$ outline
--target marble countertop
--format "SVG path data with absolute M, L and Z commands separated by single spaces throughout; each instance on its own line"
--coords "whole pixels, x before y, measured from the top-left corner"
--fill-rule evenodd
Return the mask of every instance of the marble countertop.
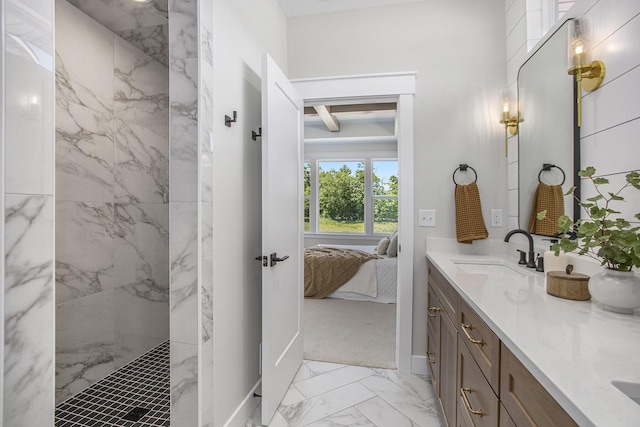
M 434 266 L 452 283 L 465 301 L 471 305 L 504 343 L 521 361 L 580 426 L 592 426 L 621 427 L 640 426 L 640 406 L 610 383 L 613 380 L 640 383 L 640 316 L 620 314 L 604 311 L 598 302 L 566 300 L 547 294 L 545 288 L 545 275 L 517 265 L 516 257 L 465 255 L 455 253 L 426 251 L 430 269 Z M 486 260 L 490 259 L 506 261 L 527 273 L 525 277 L 483 275 L 465 273 L 453 260 Z

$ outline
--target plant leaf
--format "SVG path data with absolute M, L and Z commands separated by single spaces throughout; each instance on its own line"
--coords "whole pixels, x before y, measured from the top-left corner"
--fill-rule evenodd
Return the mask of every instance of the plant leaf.
M 578 173 L 579 176 L 584 177 L 590 177 L 594 175 L 596 171 L 594 167 L 590 166 L 589 166 L 583 170 L 580 170 Z
M 609 180 L 606 178 L 600 177 L 598 178 L 593 178 L 593 180 L 594 184 L 599 185 L 605 184 L 609 184 Z
M 538 212 L 537 217 L 538 220 L 542 220 L 546 218 L 547 210 L 542 210 L 544 211 Z
M 595 202 L 599 200 L 605 199 L 604 198 L 604 196 L 600 194 L 599 195 L 589 198 L 587 198 L 588 201 Z
M 566 196 L 571 195 L 574 193 L 577 187 L 576 186 L 572 186 L 564 195 Z

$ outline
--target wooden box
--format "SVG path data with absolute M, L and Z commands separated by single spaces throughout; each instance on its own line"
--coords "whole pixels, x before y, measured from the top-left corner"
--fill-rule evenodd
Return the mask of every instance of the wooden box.
M 589 276 L 583 274 L 577 273 L 568 274 L 564 271 L 549 271 L 547 274 L 547 285 L 546 287 L 547 293 L 557 297 L 573 300 L 587 301 L 591 298 L 588 287 Z

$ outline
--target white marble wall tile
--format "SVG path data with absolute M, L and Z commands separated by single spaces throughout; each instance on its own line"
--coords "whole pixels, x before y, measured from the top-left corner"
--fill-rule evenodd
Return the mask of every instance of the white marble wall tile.
M 201 154 L 200 165 L 201 197 L 201 201 L 213 201 L 213 145 L 215 145 L 213 138 L 213 67 L 204 61 L 201 61 L 200 66 L 201 75 L 200 82 L 200 101 L 201 110 L 199 115 Z
M 70 0 L 71 3 L 90 16 L 98 20 L 108 28 L 115 32 L 163 24 L 167 24 L 166 9 L 166 1 L 162 0 L 158 0 L 148 3 L 141 3 L 128 0 Z
M 118 35 L 135 46 L 146 54 L 162 64 L 168 66 L 169 57 L 168 44 L 168 24 L 160 25 L 134 29 L 118 32 Z
M 198 2 L 199 8 L 200 42 L 200 49 L 198 53 L 200 58 L 207 64 L 212 67 L 213 63 L 213 0 L 201 0 Z
M 114 329 L 113 290 L 110 290 L 56 305 L 56 404 L 79 392 L 110 373 L 114 370 Z
M 53 122 L 54 76 L 50 66 L 48 70 L 41 64 L 37 64 L 13 38 L 6 37 L 7 51 L 4 59 L 6 84 L 4 96 L 5 110 L 5 121 L 4 126 L 6 163 L 5 161 L 5 191 L 12 193 L 35 194 L 53 194 L 52 176 L 54 171 L 53 162 L 54 153 L 53 146 Z
M 199 339 L 198 334 L 198 280 L 198 203 L 188 202 L 190 203 L 171 203 L 171 234 L 172 238 L 170 243 L 171 271 L 171 342 L 198 344 Z
M 114 122 L 115 143 L 114 194 L 116 201 L 126 203 L 168 203 L 169 195 L 169 145 L 167 133 L 154 131 L 136 124 L 117 119 Z
M 169 99 L 169 80 L 167 68 L 126 41 L 116 37 L 114 45 L 114 110 L 117 118 L 138 124 L 145 127 L 153 129 L 157 132 L 168 132 L 167 124 L 169 111 L 168 105 Z
M 128 333 L 125 331 L 120 330 L 115 332 L 115 340 L 114 349 L 115 355 L 114 364 L 114 368 L 118 369 L 153 348 L 154 348 L 164 342 L 168 337 L 168 335 L 163 337 Z M 168 312 L 168 307 L 164 310 Z
M 55 306 L 54 302 L 53 229 L 54 202 L 51 196 L 32 196 L 5 194 L 5 229 L 4 242 L 5 246 L 4 309 L 4 389 L 2 393 L 4 411 L 3 418 L 4 426 L 53 425 L 54 375 L 54 327 L 53 322 Z
M 204 402 L 202 410 L 202 426 L 205 427 L 209 426 L 213 427 L 214 423 L 214 372 L 213 368 L 214 358 L 213 360 L 214 346 L 213 339 L 209 339 L 201 344 L 202 349 L 201 353 L 202 361 L 202 370 L 200 378 L 202 394 L 201 401 Z
M 64 0 L 57 0 L 56 5 L 56 61 L 57 97 L 67 102 L 79 104 L 100 112 L 113 112 L 114 81 L 113 76 L 114 63 L 113 48 L 113 37 L 112 33 L 79 10 Z
M 58 103 L 56 111 L 56 201 L 94 201 L 113 202 L 113 142 L 112 115 L 103 113 L 72 103 L 65 104 Z
M 114 207 L 112 203 L 94 202 L 56 202 L 56 300 L 57 304 L 108 290 L 113 288 L 114 244 Z
M 169 323 L 168 296 L 166 292 L 160 292 L 146 288 L 142 284 L 128 285 L 115 288 L 114 293 L 114 313 L 115 349 L 118 365 L 120 366 L 141 355 L 153 347 L 169 339 Z
M 170 184 L 172 201 L 198 201 L 198 156 L 199 152 L 198 143 L 198 62 L 197 58 L 172 60 L 170 73 L 171 85 L 171 140 Z
M 201 338 L 202 342 L 206 342 L 212 338 L 213 330 L 213 207 L 211 203 L 200 203 L 201 233 L 201 308 L 202 334 Z
M 190 344 L 176 343 L 172 341 L 170 352 L 171 366 L 170 370 L 171 382 L 171 425 L 183 427 L 196 427 L 198 423 L 198 346 Z
M 198 39 L 197 0 L 169 0 L 169 6 L 170 20 L 169 29 L 170 49 L 172 58 L 197 58 L 198 54 Z
M 168 264 L 169 234 L 169 219 L 168 204 L 121 204 L 117 203 L 115 207 L 115 225 L 116 229 L 114 267 L 114 287 L 130 286 L 130 292 L 136 293 L 151 301 L 167 301 L 167 293 L 169 286 L 169 268 Z

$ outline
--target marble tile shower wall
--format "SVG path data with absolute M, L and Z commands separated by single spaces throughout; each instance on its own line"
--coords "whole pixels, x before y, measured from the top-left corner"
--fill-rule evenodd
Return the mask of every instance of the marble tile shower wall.
M 53 164 L 54 130 L 53 126 L 54 66 L 53 7 L 48 1 L 3 0 L 0 4 L 0 58 L 0 65 L 3 87 L 2 113 L 4 162 L 4 187 L 2 191 L 4 232 L 0 237 L 3 241 L 4 274 L 0 279 L 0 288 L 2 340 L 0 395 L 0 426 L 53 426 L 53 364 L 54 342 L 53 336 L 54 294 L 54 236 Z
M 93 20 L 64 0 L 57 0 L 56 5 L 56 325 L 56 402 L 63 400 L 169 338 L 169 213 L 168 68 Z

